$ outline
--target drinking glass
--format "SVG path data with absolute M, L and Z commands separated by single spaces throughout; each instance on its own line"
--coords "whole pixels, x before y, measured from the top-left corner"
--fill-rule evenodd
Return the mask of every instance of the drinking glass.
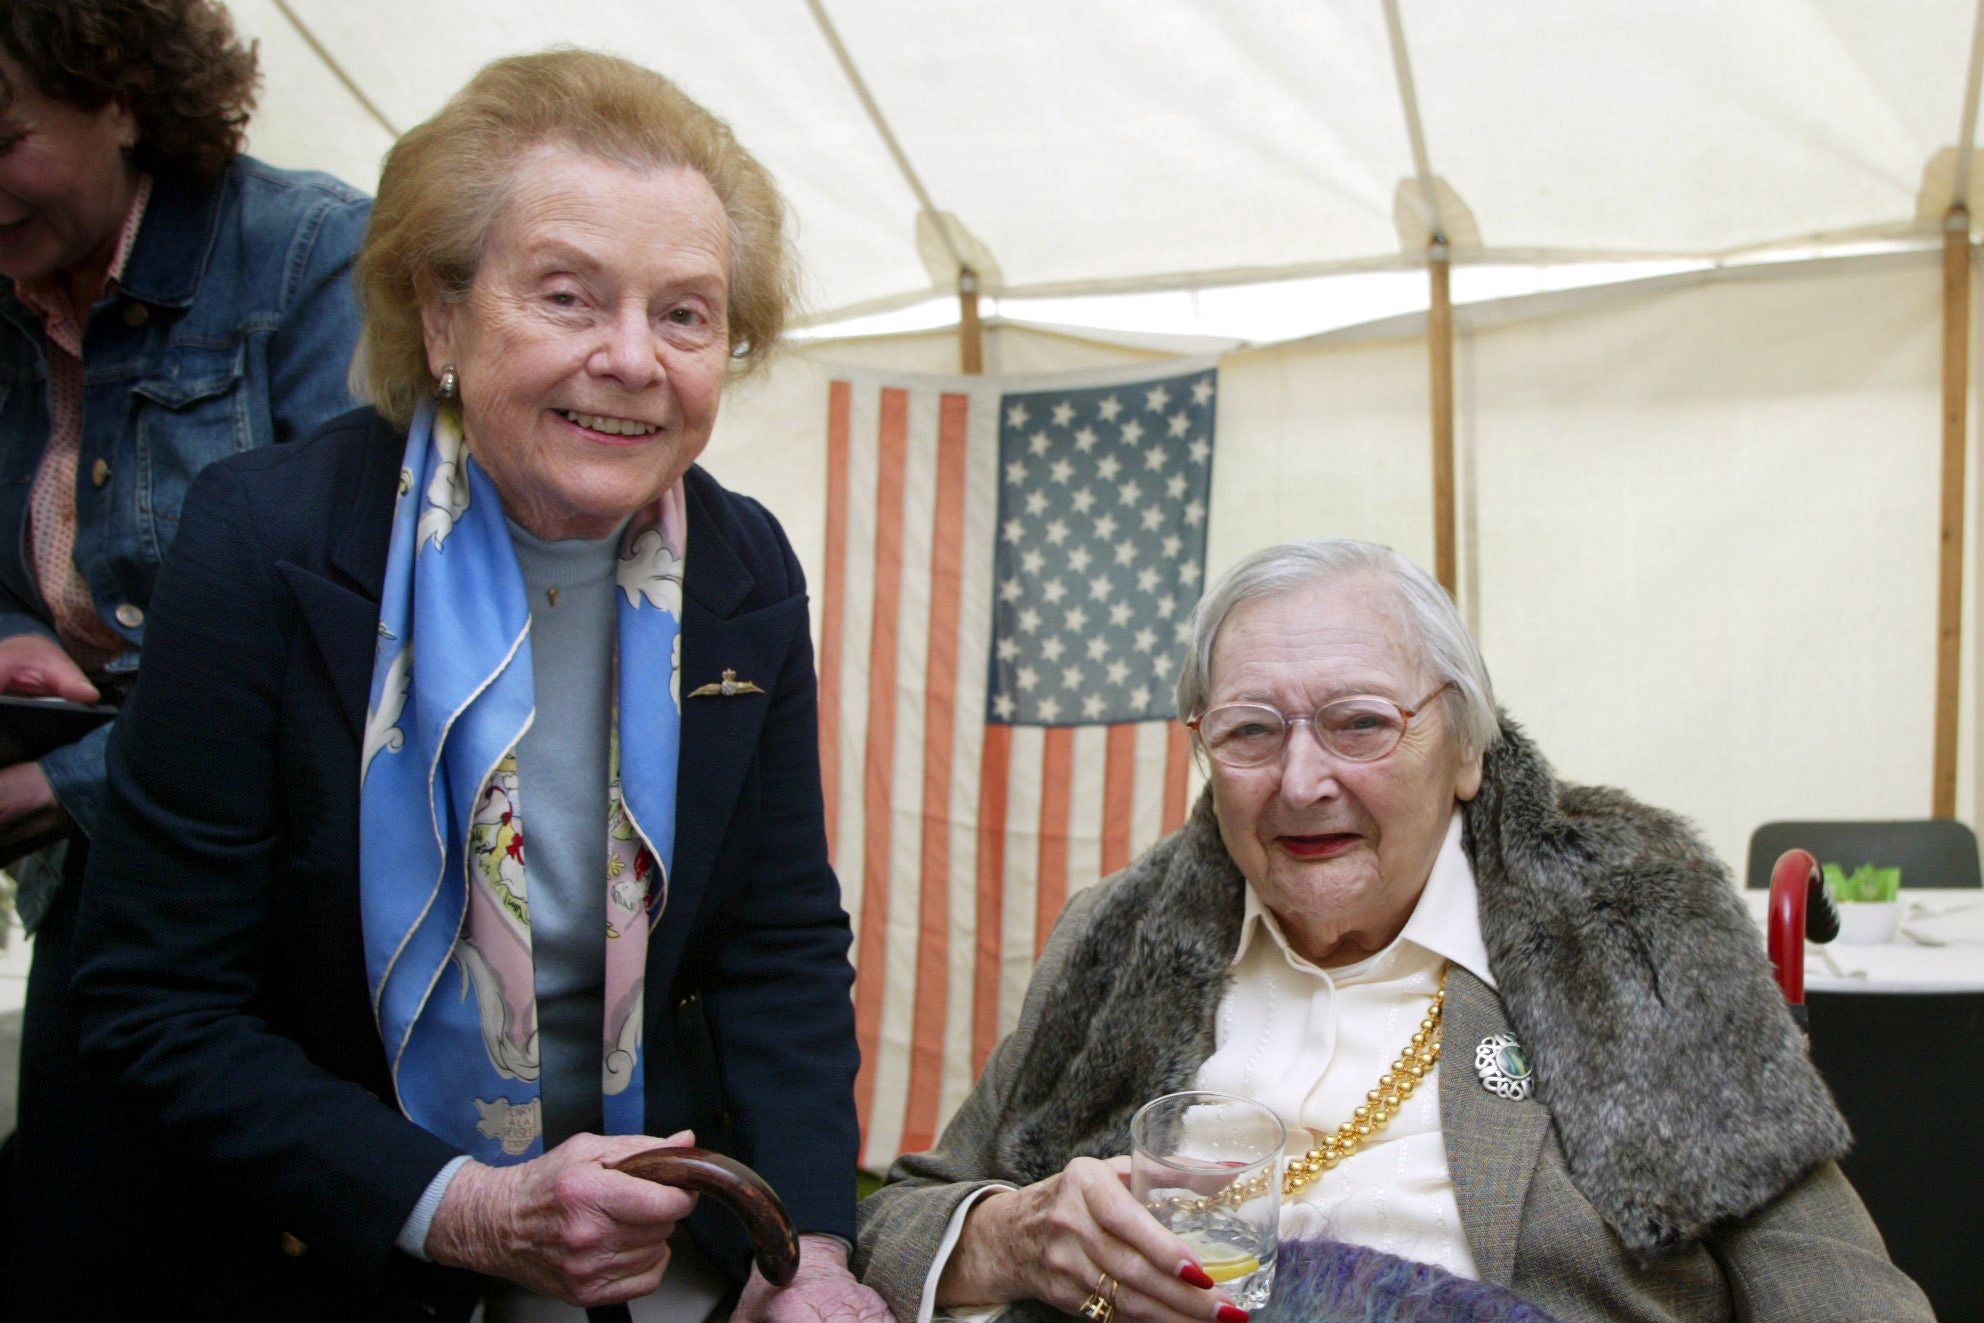
M 1244 1309 L 1252 1311 L 1265 1305 L 1271 1293 L 1278 1240 L 1285 1127 L 1270 1108 L 1233 1095 L 1191 1090 L 1160 1097 L 1144 1105 L 1132 1119 L 1132 1192 L 1160 1223 L 1186 1241 L 1200 1265 Z

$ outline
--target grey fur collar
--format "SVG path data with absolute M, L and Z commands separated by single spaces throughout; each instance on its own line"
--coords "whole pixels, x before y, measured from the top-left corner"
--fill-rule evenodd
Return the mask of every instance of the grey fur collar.
M 1773 983 L 1754 929 L 1721 864 L 1678 818 L 1608 789 L 1561 785 L 1521 730 L 1505 719 L 1499 744 L 1486 757 L 1481 792 L 1466 808 L 1464 841 L 1477 876 L 1486 949 L 1510 1022 L 1536 1061 L 1539 1097 L 1549 1109 L 1575 1182 L 1630 1251 L 1643 1256 L 1693 1243 L 1716 1224 L 1753 1213 L 1848 1146 L 1849 1136 Z M 1044 1179 L 1074 1157 L 1128 1152 L 1128 1119 L 1146 1099 L 1190 1085 L 1214 1046 L 1214 1015 L 1228 984 L 1241 923 L 1244 883 L 1222 846 L 1207 794 L 1184 825 L 1110 882 L 1046 1006 L 1014 1089 L 999 1152 L 1002 1166 L 1022 1182 Z

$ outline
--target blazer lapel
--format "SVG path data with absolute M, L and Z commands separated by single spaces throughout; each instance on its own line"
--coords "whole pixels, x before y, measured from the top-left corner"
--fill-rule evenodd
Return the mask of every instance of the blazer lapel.
M 703 498 L 699 484 L 690 482 L 687 489 L 689 508 L 680 681 L 682 719 L 677 798 L 675 858 L 668 885 L 668 907 L 693 906 L 705 887 L 747 771 L 756 753 L 760 731 L 795 636 L 806 627 L 805 599 L 800 597 L 752 610 L 742 610 L 755 582 L 721 532 L 721 519 Z M 720 686 L 726 671 L 734 672 L 737 682 L 758 685 L 764 693 L 695 693 L 706 686 Z
M 1461 1220 L 1481 1279 L 1506 1287 L 1510 1282 L 1527 1193 L 1551 1123 L 1548 1109 L 1533 1098 L 1521 1101 L 1504 1100 L 1482 1086 L 1472 1067 L 1474 1047 L 1490 1035 L 1511 1032 L 1497 995 L 1466 970 L 1454 968 L 1450 976 L 1444 1018 L 1439 1100 L 1442 1132 Z
M 379 607 L 376 597 L 367 597 L 323 575 L 290 562 L 279 562 L 277 568 L 290 588 L 314 642 L 327 667 L 341 707 L 355 739 L 362 741 L 376 652 Z
M 349 513 L 328 547 L 325 573 L 293 562 L 278 562 L 277 568 L 287 582 L 329 672 L 354 738 L 362 741 L 376 652 L 379 601 L 389 545 L 398 469 L 390 424 L 377 420 L 378 444 L 358 471 L 353 490 L 348 491 Z

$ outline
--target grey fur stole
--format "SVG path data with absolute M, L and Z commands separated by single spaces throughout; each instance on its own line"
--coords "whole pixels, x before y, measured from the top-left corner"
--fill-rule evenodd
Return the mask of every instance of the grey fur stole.
M 1539 1097 L 1549 1108 L 1574 1180 L 1629 1251 L 1642 1257 L 1695 1242 L 1714 1226 L 1756 1212 L 1849 1144 L 1848 1133 L 1771 978 L 1758 936 L 1721 864 L 1678 818 L 1610 789 L 1561 785 L 1519 727 L 1505 720 L 1498 745 L 1486 755 L 1481 793 L 1464 809 L 1466 846 L 1477 878 L 1486 951 L 1510 1021 L 1534 1060 Z M 1059 1171 L 1072 1157 L 1127 1153 L 1129 1119 L 1145 1100 L 1190 1085 L 1214 1046 L 1214 1016 L 1228 984 L 1243 911 L 1244 881 L 1222 847 L 1208 793 L 1185 824 L 1108 883 L 1045 1006 L 1013 1092 L 998 1157 L 1009 1178 L 1031 1183 Z

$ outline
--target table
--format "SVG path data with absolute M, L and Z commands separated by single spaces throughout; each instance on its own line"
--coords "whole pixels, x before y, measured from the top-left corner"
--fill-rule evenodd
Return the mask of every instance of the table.
M 1984 889 L 1904 888 L 1899 895 L 1905 906 L 1897 941 L 1880 945 L 1806 944 L 1805 977 L 1807 992 L 1936 993 L 1984 991 Z M 1742 893 L 1761 937 L 1770 892 L 1761 888 Z
M 1976 1123 L 1976 1099 L 1984 1094 L 1984 889 L 1904 889 L 1899 941 L 1879 945 L 1805 944 L 1805 970 L 1812 1057 L 1856 1137 L 1855 1149 L 1841 1163 L 1876 1222 L 1897 1265 L 1921 1283 L 1941 1319 L 1984 1319 L 1984 1275 L 1976 1272 L 1974 1213 L 1977 1172 L 1984 1169 L 1984 1131 Z M 1745 891 L 1745 902 L 1762 935 L 1769 891 Z

